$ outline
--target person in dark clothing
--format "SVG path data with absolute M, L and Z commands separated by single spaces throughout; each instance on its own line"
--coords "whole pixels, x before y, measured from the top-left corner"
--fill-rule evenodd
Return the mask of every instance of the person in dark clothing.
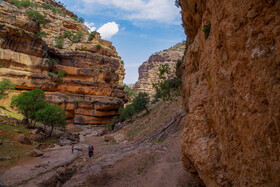
M 88 153 L 90 158 L 92 156 L 91 151 L 92 153 L 91 148 L 92 147 L 88 147 L 89 152 Z
M 92 145 L 91 147 L 92 157 L 93 155 L 94 147 Z

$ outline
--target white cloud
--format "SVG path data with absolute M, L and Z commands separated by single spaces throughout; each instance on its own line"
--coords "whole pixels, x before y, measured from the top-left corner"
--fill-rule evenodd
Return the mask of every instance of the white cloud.
M 92 12 L 93 14 L 97 11 L 102 11 L 99 13 L 106 11 L 110 12 L 114 11 L 113 16 L 117 16 L 122 19 L 125 19 L 133 21 L 146 21 L 144 20 L 155 21 L 171 24 L 178 24 L 177 20 L 179 16 L 179 12 L 178 8 L 174 5 L 174 0 L 82 0 L 85 4 L 84 6 L 85 8 L 81 10 L 83 13 L 87 13 Z M 88 11 L 93 8 L 95 8 L 95 10 Z
M 119 25 L 114 22 L 109 22 L 105 24 L 96 31 L 100 33 L 100 34 L 103 39 L 111 39 L 111 37 L 119 32 Z
M 84 24 L 89 28 L 91 32 L 95 31 L 96 29 L 97 28 L 93 26 L 96 24 L 92 23 L 85 22 Z

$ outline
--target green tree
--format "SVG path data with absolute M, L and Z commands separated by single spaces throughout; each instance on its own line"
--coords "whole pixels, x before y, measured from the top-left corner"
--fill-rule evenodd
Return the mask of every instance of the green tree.
M 149 97 L 147 93 L 139 92 L 141 93 L 137 94 L 139 95 L 134 98 L 132 103 L 134 107 L 136 113 L 138 113 L 144 110 L 144 108 L 147 112 L 148 114 L 149 112 L 149 111 L 147 107 L 147 106 L 149 102 Z
M 3 79 L 0 83 L 0 99 L 3 99 L 8 95 L 7 91 L 9 90 L 11 90 L 15 89 L 15 85 L 11 83 L 11 81 L 7 79 Z
M 137 95 L 136 92 L 134 92 L 131 88 L 126 85 L 124 85 L 124 89 L 127 93 L 128 95 L 128 99 L 130 103 Z
M 36 120 L 44 124 L 45 125 L 50 126 L 51 128 L 49 135 L 50 138 L 54 128 L 55 127 L 62 127 L 64 128 L 67 123 L 66 122 L 66 116 L 65 111 L 60 108 L 60 106 L 55 105 L 48 103 L 46 103 L 45 107 L 39 110 L 36 114 Z
M 164 101 L 169 100 L 175 100 L 175 97 L 179 95 L 179 89 L 178 91 L 179 86 L 181 83 L 181 79 L 180 79 L 177 77 L 171 78 L 173 79 L 168 79 L 168 75 L 170 71 L 169 65 L 167 64 L 166 64 L 159 67 L 159 80 L 157 83 L 153 83 L 153 87 L 155 88 L 156 92 L 155 96 L 154 94 L 154 99 L 157 100 L 161 97 Z
M 127 105 L 125 108 L 121 108 L 120 107 L 119 112 L 121 112 L 121 114 L 119 118 L 120 118 L 120 121 L 124 121 L 131 118 L 135 113 L 134 105 L 133 104 L 129 104 L 131 105 Z
M 45 24 L 44 25 L 50 21 L 48 20 L 42 15 L 37 11 L 32 9 L 28 9 L 25 11 L 25 15 L 34 21 L 41 24 Z
M 24 119 L 27 123 L 27 124 L 29 128 L 29 121 L 27 120 L 31 120 L 31 126 L 33 121 L 35 123 L 32 125 L 35 125 L 37 121 L 36 118 L 36 112 L 41 109 L 45 107 L 46 103 L 44 100 L 45 99 L 45 95 L 43 90 L 39 89 L 34 89 L 34 90 L 27 92 L 23 92 L 16 96 L 13 96 L 11 102 L 11 106 L 12 108 L 16 108 L 20 113 L 24 115 Z

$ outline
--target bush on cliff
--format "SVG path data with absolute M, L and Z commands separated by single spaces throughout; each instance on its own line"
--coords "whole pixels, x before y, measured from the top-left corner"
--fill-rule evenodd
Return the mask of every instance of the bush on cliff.
M 168 79 L 168 76 L 166 76 L 170 73 L 170 69 L 168 64 L 164 64 L 159 67 L 159 79 L 157 83 L 153 83 L 153 87 L 155 88 L 156 92 L 156 93 L 154 96 L 154 100 L 156 101 L 160 98 L 162 98 L 164 101 L 169 100 L 175 100 L 175 97 L 179 95 L 179 89 L 178 91 L 179 86 L 181 83 L 181 79 L 180 79 L 177 77 L 171 78 L 173 79 Z
M 95 31 L 92 32 L 91 31 L 88 37 L 88 41 L 91 41 L 95 36 L 97 32 Z
M 60 36 L 56 36 L 55 39 L 55 46 L 59 48 L 62 48 L 64 44 L 64 36 L 62 35 L 58 35 Z
M 6 98 L 7 94 L 8 95 L 7 91 L 10 90 L 11 90 L 15 89 L 15 85 L 11 83 L 11 81 L 7 79 L 5 79 L 1 81 L 0 84 L 0 99 L 2 99 Z
M 48 20 L 42 15 L 37 11 L 32 9 L 29 9 L 25 11 L 25 15 L 29 18 L 36 22 L 41 24 L 45 24 L 49 22 L 49 20 Z

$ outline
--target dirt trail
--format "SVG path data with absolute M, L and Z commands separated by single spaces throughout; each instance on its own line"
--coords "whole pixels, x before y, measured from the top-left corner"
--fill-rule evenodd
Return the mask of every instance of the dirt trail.
M 159 104 L 147 115 L 142 114 L 137 118 L 126 124 L 124 128 L 114 133 L 108 134 L 115 140 L 108 142 L 104 142 L 104 136 L 97 136 L 100 129 L 96 128 L 87 129 L 83 127 L 84 131 L 80 132 L 80 143 L 75 146 L 74 154 L 71 154 L 71 146 L 65 146 L 62 147 L 58 146 L 53 149 L 46 151 L 43 158 L 35 158 L 15 167 L 10 168 L 0 177 L 0 181 L 8 186 L 63 186 L 67 187 L 76 186 L 148 186 L 199 186 L 188 173 L 184 171 L 180 158 L 180 138 L 186 114 L 184 113 L 179 104 L 176 102 L 167 104 Z M 94 157 L 89 158 L 87 148 L 89 144 L 95 147 Z

